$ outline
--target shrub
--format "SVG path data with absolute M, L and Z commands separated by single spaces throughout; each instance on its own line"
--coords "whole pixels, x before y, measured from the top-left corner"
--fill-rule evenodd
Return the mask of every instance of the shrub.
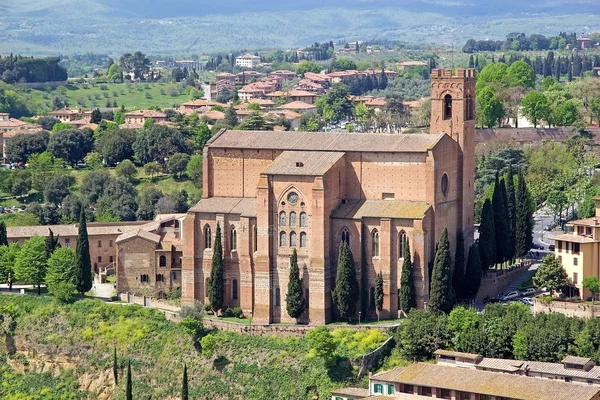
M 222 317 L 230 317 L 234 316 L 234 313 L 232 308 L 228 307 L 226 309 L 222 311 Z
M 217 339 L 214 335 L 210 334 L 202 338 L 200 342 L 202 350 L 202 354 L 207 357 L 212 357 L 213 354 L 218 342 Z
M 197 319 L 193 317 L 185 317 L 181 320 L 180 324 L 186 332 L 190 334 L 191 336 L 196 337 L 200 335 L 203 331 L 203 326 L 202 321 Z
M 209 312 L 213 310 L 212 309 L 210 305 L 211 304 L 205 304 L 203 307 L 205 312 Z
M 232 310 L 233 317 L 234 316 L 238 318 L 242 318 L 244 317 L 243 310 L 240 308 L 242 307 L 234 307 Z
M 53 294 L 55 298 L 59 301 L 63 303 L 72 303 L 77 299 L 78 295 L 76 287 L 73 283 L 67 282 L 62 282 L 55 285 L 53 289 Z
M 182 306 L 180 314 L 182 318 L 186 318 L 190 317 L 198 320 L 202 320 L 204 316 L 204 312 L 207 306 L 203 306 L 201 302 L 197 300 L 195 300 L 193 305 Z

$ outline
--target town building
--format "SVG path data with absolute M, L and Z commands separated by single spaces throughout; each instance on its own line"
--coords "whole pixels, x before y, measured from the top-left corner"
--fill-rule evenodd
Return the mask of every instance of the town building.
M 151 119 L 155 123 L 166 122 L 167 115 L 159 111 L 151 110 L 137 110 L 125 114 L 125 123 L 128 125 L 136 125 L 143 126 L 146 120 Z
M 278 99 L 290 99 L 290 101 L 294 101 L 303 102 L 309 104 L 314 104 L 318 96 L 314 93 L 306 91 L 300 90 L 292 90 L 288 91 L 278 91 L 265 95 L 269 98 L 273 100 Z
M 404 61 L 406 62 L 401 62 L 399 63 L 399 67 L 401 71 L 408 71 L 418 67 L 427 67 L 428 65 L 426 62 L 422 61 Z
M 577 48 L 582 49 L 586 49 L 593 48 L 594 46 L 593 40 L 589 38 L 585 37 L 581 38 L 578 38 L 577 41 Z
M 236 65 L 240 67 L 247 68 L 251 69 L 256 67 L 261 62 L 261 58 L 258 56 L 250 54 L 246 54 L 236 58 Z
M 0 132 L 7 132 L 16 129 L 28 126 L 28 123 L 14 118 L 10 118 L 10 113 L 0 113 Z
M 569 231 L 572 227 L 572 232 L 554 236 L 555 247 L 554 254 L 562 264 L 566 271 L 572 285 L 578 289 L 580 297 L 587 299 L 591 297 L 591 293 L 588 289 L 583 287 L 583 279 L 590 277 L 600 278 L 600 197 L 594 198 L 595 204 L 595 216 L 590 218 L 572 221 L 567 224 Z
M 257 323 L 294 322 L 284 309 L 291 251 L 296 248 L 308 308 L 300 320 L 317 324 L 331 321 L 337 314 L 330 295 L 334 287 L 339 245 L 343 241 L 348 243 L 354 256 L 356 272 L 361 289 L 357 304 L 365 303 L 368 316 L 375 316 L 374 290 L 376 275 L 381 271 L 384 277 L 384 306 L 380 314 L 384 318 L 398 316 L 398 293 L 405 243 L 410 241 L 418 306 L 423 307 L 429 299 L 429 263 L 433 261 L 436 244 L 445 228 L 448 232 L 452 255 L 455 250 L 457 232 L 462 232 L 467 250 L 473 239 L 474 164 L 474 95 L 475 71 L 459 69 L 454 72 L 447 70 L 432 70 L 432 92 L 431 133 L 410 135 L 248 131 L 221 130 L 204 147 L 203 199 L 189 210 L 183 224 L 183 303 L 188 304 L 196 300 L 206 303 L 215 234 L 219 226 L 222 232 L 225 278 L 225 306 L 240 307 Z
M 64 123 L 67 122 L 77 120 L 82 118 L 82 112 L 79 110 L 75 110 L 64 108 L 65 109 L 56 110 L 49 113 L 48 115 L 53 117 Z
M 278 107 L 278 109 L 298 112 L 298 113 L 302 114 L 309 113 L 316 113 L 317 108 L 315 105 L 306 103 L 301 101 L 294 101 L 289 103 L 288 103 Z

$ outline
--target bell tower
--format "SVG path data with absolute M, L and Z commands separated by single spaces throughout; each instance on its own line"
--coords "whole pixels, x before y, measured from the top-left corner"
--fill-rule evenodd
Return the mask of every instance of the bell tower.
M 457 222 L 459 227 L 462 227 L 466 249 L 468 255 L 468 249 L 473 242 L 474 208 L 475 146 L 475 69 L 458 69 L 453 71 L 446 69 L 434 69 L 431 73 L 432 97 L 430 133 L 446 133 L 459 145 L 459 151 L 457 163 L 458 176 L 457 183 L 462 189 L 462 194 L 459 198 Z

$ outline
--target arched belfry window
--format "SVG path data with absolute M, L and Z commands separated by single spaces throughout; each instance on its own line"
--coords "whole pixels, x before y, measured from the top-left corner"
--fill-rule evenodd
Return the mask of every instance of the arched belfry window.
M 205 244 L 205 249 L 211 249 L 212 247 L 212 242 L 211 229 L 209 225 L 206 225 L 204 231 L 205 238 L 204 236 Z
M 341 235 L 342 242 L 344 242 L 348 245 L 350 245 L 350 234 L 347 228 L 344 228 Z
M 444 97 L 443 110 L 443 116 L 444 120 L 450 120 L 452 117 L 452 97 L 449 93 Z
M 405 258 L 406 254 L 405 255 L 406 246 L 407 242 L 408 242 L 406 233 L 403 229 L 399 234 L 399 238 L 398 242 L 399 244 L 399 248 L 398 255 L 399 253 L 399 258 Z
M 232 251 L 235 250 L 237 250 L 237 232 L 235 226 L 231 226 L 230 233 L 230 247 Z

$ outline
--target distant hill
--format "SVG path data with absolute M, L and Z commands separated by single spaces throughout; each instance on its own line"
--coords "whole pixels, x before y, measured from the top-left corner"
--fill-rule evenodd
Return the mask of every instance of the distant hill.
M 219 2 L 200 0 L 6 0 L 0 6 L 0 51 L 34 54 L 68 54 L 86 52 L 106 52 L 115 54 L 138 49 L 152 53 L 208 52 L 218 50 L 249 48 L 293 47 L 312 42 L 340 38 L 351 40 L 376 38 L 397 39 L 414 42 L 461 43 L 469 37 L 502 39 L 507 33 L 515 31 L 553 35 L 560 31 L 588 32 L 599 28 L 600 1 L 594 0 L 306 0 L 298 3 L 278 0 L 238 0 Z

